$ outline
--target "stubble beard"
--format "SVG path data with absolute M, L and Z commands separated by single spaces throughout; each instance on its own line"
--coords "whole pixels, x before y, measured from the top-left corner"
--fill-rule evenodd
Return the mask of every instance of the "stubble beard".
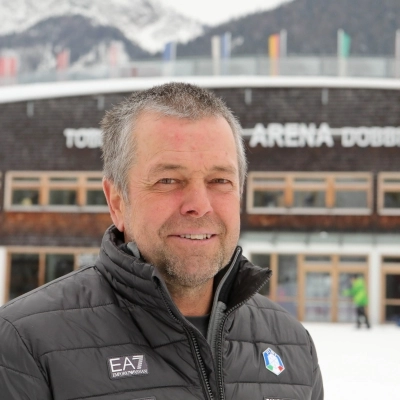
M 190 254 L 180 254 L 173 248 L 166 243 L 165 240 L 170 232 L 174 232 L 180 224 L 170 219 L 164 223 L 157 234 L 161 240 L 161 244 L 149 243 L 148 239 L 145 244 L 136 242 L 140 251 L 142 256 L 159 270 L 170 290 L 177 294 L 183 294 L 189 292 L 195 292 L 200 290 L 222 269 L 226 266 L 231 258 L 237 243 L 237 237 L 228 238 L 226 225 L 219 221 L 212 221 L 208 216 L 203 218 L 195 219 L 190 221 L 190 226 L 187 230 L 188 234 L 194 228 L 212 228 L 211 232 L 218 232 L 220 242 L 216 251 L 210 253 L 206 253 L 199 250 Z M 129 217 L 126 226 L 126 232 L 135 242 L 135 237 L 130 223 L 131 219 Z
M 217 252 L 211 255 L 199 254 L 191 254 L 185 258 L 172 252 L 167 248 L 160 248 L 154 254 L 156 267 L 160 270 L 168 286 L 173 287 L 175 291 L 183 291 L 199 289 L 212 279 L 226 264 L 230 259 L 226 260 L 224 249 L 221 247 Z M 194 271 L 196 272 L 191 272 L 188 270 Z

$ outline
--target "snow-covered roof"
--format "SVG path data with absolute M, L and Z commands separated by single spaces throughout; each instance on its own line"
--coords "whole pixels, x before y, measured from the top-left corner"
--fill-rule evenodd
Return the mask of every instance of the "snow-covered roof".
M 144 78 L 128 78 L 81 81 L 69 81 L 46 83 L 38 83 L 0 87 L 0 103 L 5 103 L 77 96 L 98 95 L 113 93 L 128 93 L 134 91 L 146 89 L 150 87 L 168 82 L 176 81 L 192 83 L 207 88 L 247 88 L 280 87 L 329 88 L 350 88 L 400 90 L 400 80 L 392 79 L 362 78 L 311 77 L 280 77 L 246 76 L 216 76 L 214 77 L 166 77 Z

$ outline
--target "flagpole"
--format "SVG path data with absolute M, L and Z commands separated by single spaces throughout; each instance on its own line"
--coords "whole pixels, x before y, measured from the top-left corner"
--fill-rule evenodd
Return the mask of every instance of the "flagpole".
M 287 53 L 287 31 L 283 28 L 280 32 L 280 38 L 279 45 L 280 45 L 279 52 L 279 66 L 278 71 L 279 69 L 279 73 L 281 76 L 283 72 L 284 74 L 285 69 Z
M 175 65 L 176 57 L 176 52 L 177 46 L 175 41 L 173 41 L 165 44 L 164 48 L 163 59 L 163 75 L 166 76 L 174 76 Z
M 395 77 L 398 78 L 400 77 L 400 29 L 398 29 L 396 30 L 395 39 Z
M 338 73 L 339 77 L 344 77 L 346 74 L 346 61 L 344 55 L 344 31 L 340 28 L 337 32 L 337 53 Z
M 279 54 L 280 58 L 283 58 L 287 56 L 287 31 L 285 30 L 281 30 L 280 33 L 280 45 Z
M 222 36 L 221 57 L 222 55 L 222 74 L 226 76 L 229 72 L 229 62 L 231 54 L 231 32 L 225 32 Z
M 221 52 L 221 39 L 219 35 L 216 35 L 211 38 L 211 50 L 212 54 L 213 74 L 216 75 L 220 75 L 221 70 L 220 66 Z
M 338 29 L 337 34 L 337 58 L 341 58 L 342 54 L 342 50 L 341 48 L 343 31 L 342 29 Z

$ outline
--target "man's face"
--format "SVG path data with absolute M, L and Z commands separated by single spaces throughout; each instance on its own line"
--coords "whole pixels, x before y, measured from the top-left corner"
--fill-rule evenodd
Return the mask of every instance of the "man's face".
M 135 127 L 137 148 L 135 162 L 129 173 L 129 205 L 123 202 L 122 213 L 125 241 L 135 241 L 144 259 L 159 268 L 168 284 L 183 287 L 198 287 L 213 278 L 217 272 L 227 264 L 232 256 L 239 237 L 240 223 L 240 195 L 238 165 L 233 133 L 227 121 L 221 117 L 206 118 L 195 121 L 184 120 L 148 112 L 141 115 Z

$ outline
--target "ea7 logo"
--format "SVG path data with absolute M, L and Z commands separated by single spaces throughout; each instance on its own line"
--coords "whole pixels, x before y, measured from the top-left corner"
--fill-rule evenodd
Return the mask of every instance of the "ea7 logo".
M 110 379 L 118 379 L 125 378 L 133 376 L 142 375 L 148 374 L 148 366 L 144 355 L 131 355 L 127 356 L 123 356 L 108 359 L 107 363 L 109 371 Z

